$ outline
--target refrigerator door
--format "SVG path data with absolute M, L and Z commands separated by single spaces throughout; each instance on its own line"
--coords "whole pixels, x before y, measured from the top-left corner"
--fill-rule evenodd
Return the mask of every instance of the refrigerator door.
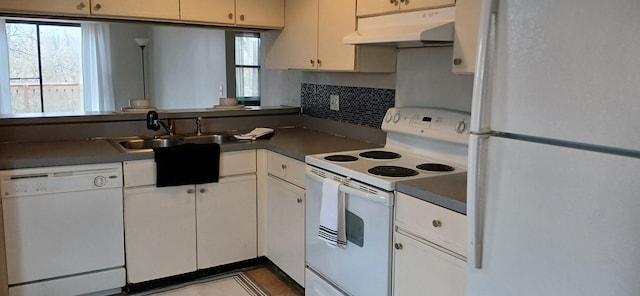
M 636 119 L 640 111 L 640 70 L 640 60 L 637 56 L 640 49 L 640 1 L 634 0 L 599 1 L 595 0 L 543 0 L 539 1 L 521 0 L 484 0 L 480 41 L 480 50 L 489 50 L 484 60 L 482 51 L 478 63 L 479 73 L 474 86 L 474 107 L 471 132 L 482 133 L 489 130 L 634 150 L 639 150 L 640 138 L 637 133 L 640 128 L 640 121 Z M 495 27 L 491 25 L 491 5 L 497 1 L 497 12 Z
M 640 233 L 638 229 L 640 222 L 640 183 L 637 176 L 640 171 L 640 159 L 622 156 L 495 137 L 490 137 L 479 142 L 482 156 L 477 171 L 482 172 L 476 195 L 470 196 L 479 207 L 471 210 L 473 215 L 484 211 L 482 262 L 481 269 L 469 264 L 467 296 L 554 295 L 640 295 Z M 476 237 L 470 226 L 469 241 L 473 242 Z

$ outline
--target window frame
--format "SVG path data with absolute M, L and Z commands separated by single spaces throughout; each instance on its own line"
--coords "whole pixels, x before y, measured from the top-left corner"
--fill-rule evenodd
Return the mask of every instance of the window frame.
M 230 97 L 236 97 L 239 103 L 248 106 L 261 106 L 261 66 L 260 53 L 262 44 L 258 49 L 258 61 L 257 65 L 240 65 L 236 64 L 236 54 L 235 50 L 236 44 L 236 36 L 247 36 L 254 37 L 261 39 L 261 34 L 256 32 L 234 31 L 227 31 L 225 36 L 227 60 L 227 95 Z M 237 95 L 236 71 L 240 68 L 252 68 L 258 70 L 258 96 L 251 96 L 241 97 Z
M 20 19 L 5 19 L 5 24 L 28 24 L 36 26 L 36 32 L 38 64 L 38 78 L 27 78 L 9 77 L 9 81 L 21 79 L 31 79 L 38 80 L 40 93 L 40 113 L 45 113 L 44 92 L 43 78 L 41 45 L 40 26 L 49 26 L 70 27 L 74 27 L 81 28 L 81 23 L 69 22 L 58 22 L 38 20 Z M 82 84 L 82 81 L 79 82 Z

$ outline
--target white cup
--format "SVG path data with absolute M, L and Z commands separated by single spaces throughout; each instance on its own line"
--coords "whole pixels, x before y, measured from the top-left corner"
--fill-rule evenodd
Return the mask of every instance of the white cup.
M 238 102 L 236 98 L 220 98 L 219 102 L 221 106 L 233 106 L 237 105 Z

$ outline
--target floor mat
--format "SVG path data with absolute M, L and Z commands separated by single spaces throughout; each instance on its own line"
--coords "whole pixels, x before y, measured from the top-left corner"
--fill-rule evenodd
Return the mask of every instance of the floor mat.
M 229 274 L 187 283 L 180 285 L 165 287 L 161 289 L 149 291 L 134 295 L 139 296 L 221 296 L 268 296 L 268 294 L 256 283 L 242 272 L 234 272 Z

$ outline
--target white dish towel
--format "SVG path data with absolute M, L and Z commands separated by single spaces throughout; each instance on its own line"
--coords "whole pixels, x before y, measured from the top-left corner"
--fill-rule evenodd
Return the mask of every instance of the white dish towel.
M 347 244 L 346 237 L 345 214 L 345 201 L 344 194 L 340 192 L 339 187 L 341 183 L 332 179 L 324 178 L 322 186 L 322 197 L 320 213 L 318 238 L 326 242 L 331 247 L 339 246 L 345 248 Z

